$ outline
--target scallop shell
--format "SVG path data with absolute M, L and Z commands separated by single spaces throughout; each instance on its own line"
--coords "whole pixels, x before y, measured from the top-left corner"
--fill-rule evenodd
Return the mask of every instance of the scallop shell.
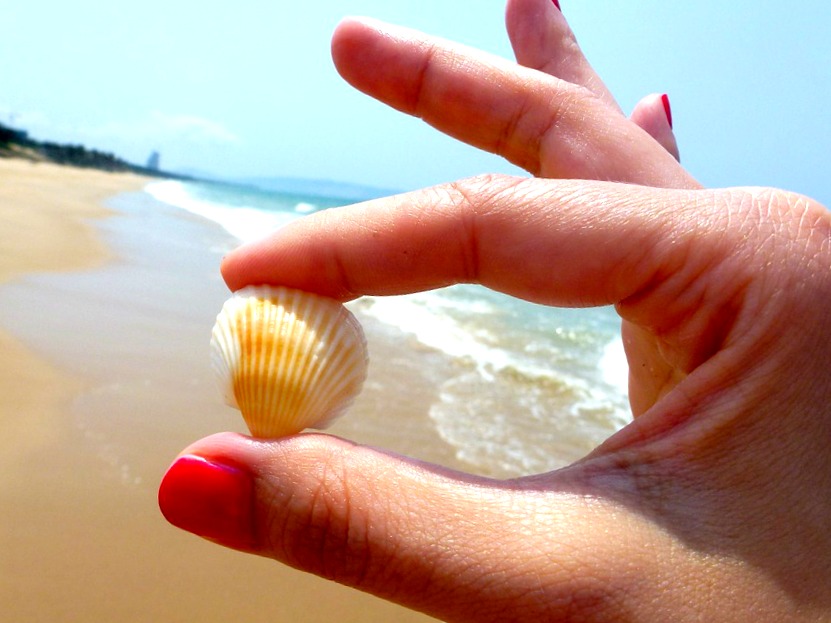
M 254 437 L 271 438 L 293 434 L 310 427 L 323 428 L 346 411 L 360 391 L 367 374 L 368 358 L 364 333 L 356 318 L 340 302 L 317 295 L 281 287 L 257 286 L 239 290 L 223 306 L 212 332 L 211 347 L 212 365 L 222 386 L 226 403 L 240 410 Z

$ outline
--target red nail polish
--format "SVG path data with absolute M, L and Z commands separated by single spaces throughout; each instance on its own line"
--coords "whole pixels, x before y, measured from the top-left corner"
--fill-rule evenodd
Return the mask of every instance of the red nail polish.
M 197 456 L 183 456 L 172 464 L 163 478 L 159 488 L 158 500 L 161 511 L 170 523 L 182 529 L 231 547 L 244 549 L 253 547 L 254 543 L 252 524 L 253 482 L 249 473 L 238 467 L 212 462 Z
M 559 11 L 560 10 L 560 5 L 558 1 L 558 0 L 553 0 L 553 2 Z
M 661 97 L 662 102 L 669 125 L 672 130 L 672 126 L 673 128 L 672 116 L 669 99 L 667 94 L 663 94 Z

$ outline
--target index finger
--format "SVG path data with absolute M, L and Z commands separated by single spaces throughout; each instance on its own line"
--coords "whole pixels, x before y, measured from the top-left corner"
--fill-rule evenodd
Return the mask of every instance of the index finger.
M 690 257 L 681 241 L 704 220 L 698 213 L 695 219 L 684 219 L 684 204 L 693 203 L 688 194 L 607 183 L 541 180 L 494 176 L 482 177 L 318 213 L 290 224 L 269 237 L 238 249 L 226 257 L 221 270 L 231 290 L 260 283 L 280 284 L 345 300 L 364 295 L 404 294 L 459 283 L 477 283 L 533 302 L 564 306 L 591 306 L 615 303 L 632 295 L 655 275 Z

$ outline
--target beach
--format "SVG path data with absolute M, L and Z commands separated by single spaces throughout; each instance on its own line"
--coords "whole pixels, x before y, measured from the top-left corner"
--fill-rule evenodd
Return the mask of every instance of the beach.
M 0 441 L 0 599 L 4 620 L 15 621 L 350 621 L 426 621 L 431 619 L 267 560 L 227 550 L 170 527 L 157 509 L 156 487 L 168 465 L 184 446 L 204 435 L 223 430 L 244 430 L 238 414 L 222 404 L 209 369 L 207 345 L 212 320 L 228 293 L 218 274 L 218 258 L 236 243 L 220 229 L 184 211 L 164 207 L 142 192 L 148 178 L 0 159 Z M 332 430 L 337 434 L 453 466 L 455 452 L 423 424 L 427 413 L 414 401 L 397 405 L 398 424 L 390 427 L 384 406 L 389 397 L 372 387 L 389 386 L 371 378 L 354 411 Z M 434 354 L 425 351 L 416 362 L 401 356 L 400 339 L 380 326 L 372 328 L 374 356 L 400 364 L 392 367 L 419 397 L 430 391 L 422 364 Z M 440 373 L 444 362 L 436 357 L 430 373 Z

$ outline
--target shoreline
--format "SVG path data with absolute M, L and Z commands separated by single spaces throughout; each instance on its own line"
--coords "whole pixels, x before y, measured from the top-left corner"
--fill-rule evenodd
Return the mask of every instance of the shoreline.
M 81 270 L 102 265 L 112 257 L 112 252 L 99 239 L 91 220 L 106 218 L 113 213 L 101 204 L 104 199 L 113 194 L 142 188 L 150 180 L 133 174 L 116 174 L 75 169 L 47 163 L 34 163 L 24 160 L 0 158 L 0 286 L 33 273 Z M 0 380 L 0 414 L 18 414 L 20 419 L 2 418 L 3 440 L 0 444 L 0 472 L 7 473 L 13 459 L 31 445 L 38 445 L 50 435 L 50 424 L 83 388 L 83 381 L 34 354 L 22 341 L 10 334 L 0 324 L 0 351 L 3 360 L 15 365 L 5 365 Z M 42 385 L 38 392 L 29 391 L 34 384 Z
M 214 225 L 184 211 L 158 203 L 140 190 L 148 180 L 140 177 L 0 159 L 0 191 L 0 221 L 27 230 L 27 242 L 8 225 L 1 232 L 17 245 L 0 253 L 0 288 L 5 303 L 0 307 L 0 349 L 5 367 L 0 378 L 0 467 L 0 545 L 5 563 L 0 571 L 0 601 L 8 618 L 36 623 L 59 620 L 107 620 L 296 621 L 425 622 L 433 619 L 276 563 L 221 548 L 168 526 L 157 509 L 156 487 L 166 467 L 182 447 L 203 434 L 244 427 L 237 413 L 222 405 L 208 366 L 206 330 L 228 293 L 217 272 L 218 259 L 230 239 Z M 346 430 L 359 418 L 346 417 Z
M 0 284 L 33 272 L 60 272 L 84 269 L 102 265 L 111 257 L 112 251 L 101 242 L 90 220 L 106 218 L 114 213 L 101 204 L 107 198 L 122 192 L 137 191 L 152 180 L 135 174 L 111 173 L 15 159 L 0 159 L 0 217 L 4 226 L 0 229 Z

